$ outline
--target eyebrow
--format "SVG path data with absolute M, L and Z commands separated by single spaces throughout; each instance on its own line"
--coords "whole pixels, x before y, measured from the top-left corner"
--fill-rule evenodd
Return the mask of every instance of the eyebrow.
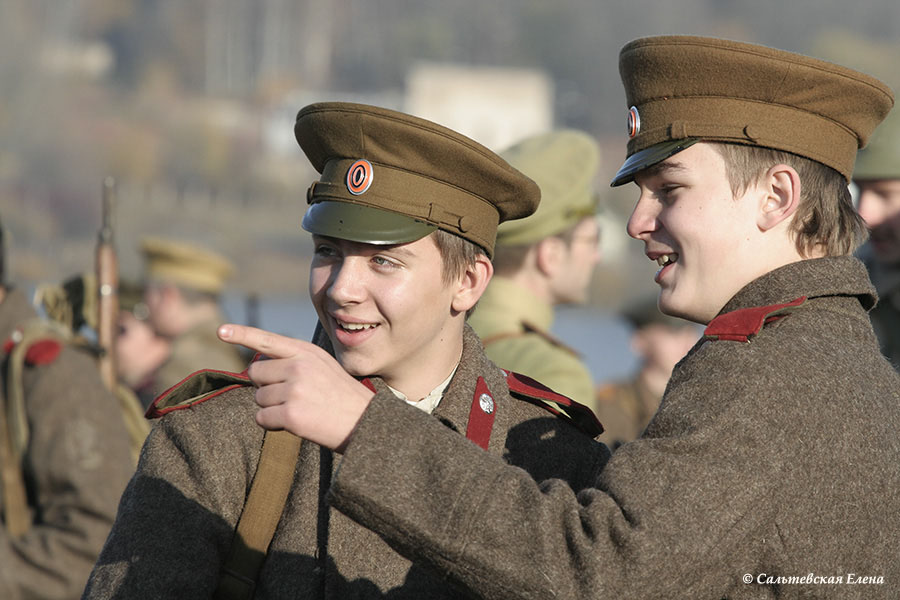
M 665 174 L 676 172 L 683 172 L 688 170 L 686 166 L 682 163 L 677 161 L 666 161 L 658 163 L 647 168 L 639 174 L 643 177 L 650 178 Z

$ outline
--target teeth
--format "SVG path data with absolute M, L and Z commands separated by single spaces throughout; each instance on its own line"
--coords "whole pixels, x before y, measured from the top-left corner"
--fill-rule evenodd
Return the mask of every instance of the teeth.
M 664 267 L 669 264 L 676 262 L 677 258 L 677 254 L 665 254 L 657 258 L 656 260 L 659 266 Z
M 337 321 L 338 325 L 343 329 L 354 331 L 363 330 L 372 328 L 376 327 L 376 324 L 364 323 L 348 323 L 338 320 Z

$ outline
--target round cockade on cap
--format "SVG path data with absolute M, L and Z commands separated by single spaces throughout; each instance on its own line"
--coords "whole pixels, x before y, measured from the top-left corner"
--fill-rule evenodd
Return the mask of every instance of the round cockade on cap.
M 327 102 L 309 105 L 299 111 L 295 126 L 296 139 L 313 166 L 322 176 L 310 187 L 304 228 L 317 234 L 353 236 L 347 238 L 374 243 L 400 243 L 420 238 L 437 227 L 474 242 L 492 256 L 498 223 L 531 215 L 538 206 L 540 191 L 536 184 L 489 149 L 456 132 L 427 120 L 384 108 L 343 102 Z M 349 228 L 344 214 L 351 211 L 353 215 Z M 382 222 L 392 233 L 376 230 Z M 375 215 L 376 220 L 370 222 L 366 215 Z
M 694 36 L 659 36 L 638 39 L 626 44 L 620 52 L 619 67 L 625 90 L 629 133 L 627 160 L 611 184 L 618 185 L 631 181 L 635 172 L 652 164 L 640 153 L 649 153 L 653 161 L 665 159 L 665 153 L 651 149 L 658 144 L 669 144 L 677 150 L 676 140 L 687 139 L 749 144 L 790 152 L 819 162 L 837 170 L 849 181 L 857 150 L 865 145 L 873 130 L 891 109 L 894 99 L 890 88 L 875 78 L 838 65 L 806 56 L 754 44 Z

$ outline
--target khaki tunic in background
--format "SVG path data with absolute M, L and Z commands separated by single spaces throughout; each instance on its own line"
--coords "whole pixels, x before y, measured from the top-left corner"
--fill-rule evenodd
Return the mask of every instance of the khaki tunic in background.
M 154 396 L 160 394 L 181 381 L 192 373 L 204 369 L 210 369 L 234 372 L 241 372 L 246 366 L 236 346 L 220 341 L 216 334 L 218 327 L 227 321 L 222 316 L 199 324 L 187 332 L 173 340 L 170 356 L 155 374 L 152 386 Z
M 628 380 L 607 383 L 597 389 L 595 413 L 603 425 L 604 431 L 598 439 L 613 449 L 640 436 L 658 408 L 661 398 L 652 392 L 636 376 Z
M 241 387 L 186 409 L 172 411 L 159 419 L 145 445 L 138 470 L 125 492 L 115 524 L 84 596 L 89 599 L 207 598 L 214 589 L 258 461 L 264 431 L 255 424 L 256 407 L 252 387 Z M 255 598 L 333 599 L 385 598 L 418 600 L 467 597 L 429 570 L 411 565 L 378 537 L 329 507 L 324 498 L 341 458 L 308 441 L 303 443 L 286 509 L 276 531 L 256 589 Z M 494 397 L 495 420 L 487 453 L 464 439 L 462 443 L 505 463 L 519 466 L 536 478 L 561 477 L 575 490 L 590 486 L 609 455 L 607 448 L 544 409 L 510 395 L 504 372 L 485 357 L 476 335 L 466 327 L 462 360 L 433 416 L 409 407 L 455 437 L 464 437 L 477 383 L 481 377 Z M 388 439 L 415 438 L 426 434 L 402 419 L 393 422 Z M 374 379 L 377 402 L 409 406 L 394 396 L 380 379 Z M 453 490 L 450 495 L 426 500 L 441 505 L 472 490 Z M 488 479 L 471 483 L 489 494 L 501 493 Z M 386 466 L 394 462 L 389 442 L 379 461 Z M 413 513 L 432 508 L 408 503 L 398 509 Z M 464 536 L 468 527 L 456 531 Z
M 499 366 L 528 376 L 539 381 L 551 389 L 593 409 L 596 405 L 591 374 L 577 353 L 549 334 L 554 318 L 553 307 L 537 298 L 534 294 L 504 276 L 494 276 L 468 322 L 484 342 L 486 355 Z
M 329 494 L 333 506 L 382 535 L 408 555 L 485 598 L 574 599 L 599 598 L 631 599 L 898 598 L 900 585 L 900 377 L 881 356 L 866 312 L 875 298 L 863 265 L 851 257 L 803 260 L 768 273 L 741 289 L 721 312 L 785 303 L 807 295 L 806 304 L 766 326 L 748 341 L 707 341 L 698 343 L 676 367 L 661 406 L 642 437 L 617 449 L 601 474 L 597 488 L 577 495 L 558 481 L 537 482 L 488 455 L 473 452 L 406 408 L 374 400 L 355 430 Z M 424 434 L 395 440 L 389 464 L 382 459 L 389 437 L 400 419 Z M 844 583 L 765 583 L 766 578 L 843 577 Z M 883 583 L 847 584 L 849 576 L 882 578 Z
M 120 495 L 133 471 L 128 439 L 118 402 L 102 384 L 94 358 L 82 351 L 63 345 L 62 350 L 50 364 L 26 366 L 24 372 L 25 407 L 29 426 L 29 437 L 24 456 L 24 473 L 33 523 L 21 539 L 10 539 L 4 527 L 0 526 L 0 599 L 79 599 L 91 568 L 112 525 Z M 0 307 L 0 341 L 9 339 L 14 329 L 37 317 L 24 295 L 9 289 Z M 0 394 L 6 399 L 6 362 L 0 375 Z

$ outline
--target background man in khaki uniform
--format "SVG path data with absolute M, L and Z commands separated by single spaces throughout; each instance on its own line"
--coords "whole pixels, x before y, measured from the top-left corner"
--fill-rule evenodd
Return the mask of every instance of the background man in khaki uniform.
M 308 442 L 286 457 L 285 500 L 275 509 L 274 534 L 259 576 L 242 572 L 250 561 L 226 564 L 244 577 L 220 577 L 225 559 L 236 547 L 235 524 L 242 533 L 248 488 L 271 462 L 261 459 L 265 416 L 256 406 L 275 379 L 287 387 L 321 385 L 321 403 L 375 396 L 388 405 L 404 405 L 477 450 L 540 478 L 558 476 L 576 490 L 589 486 L 609 451 L 592 438 L 600 431 L 592 412 L 532 382 L 504 372 L 484 355 L 479 339 L 464 321 L 492 276 L 491 261 L 497 222 L 532 214 L 539 200 L 538 186 L 486 148 L 442 126 L 393 111 L 348 103 L 322 103 L 301 109 L 295 127 L 296 139 L 322 178 L 311 185 L 302 227 L 313 234 L 314 249 L 309 288 L 323 332 L 313 345 L 252 329 L 270 341 L 263 360 L 252 362 L 246 376 L 202 372 L 155 402 L 152 415 L 161 417 L 146 443 L 138 470 L 123 497 L 118 517 L 86 591 L 85 598 L 208 598 L 218 585 L 242 591 L 237 597 L 298 598 L 458 598 L 459 591 L 428 569 L 414 567 L 379 538 L 330 508 L 325 496 L 340 463 L 330 451 Z M 282 355 L 284 343 L 312 352 L 311 360 L 299 365 Z M 420 433 L 398 420 L 391 437 L 416 437 Z M 401 510 L 415 513 L 423 507 L 408 504 Z M 255 594 L 246 588 L 246 580 L 256 580 Z M 395 460 L 389 450 L 382 459 Z
M 128 436 L 116 398 L 103 385 L 93 356 L 65 342 L 67 333 L 40 319 L 21 290 L 3 284 L 4 250 L 0 234 L 0 340 L 3 344 L 0 379 L 0 513 L 0 599 L 78 599 L 112 523 L 120 495 L 133 469 Z
M 142 247 L 145 264 L 146 289 L 144 298 L 149 311 L 149 319 L 158 335 L 169 340 L 171 348 L 169 355 L 154 374 L 151 388 L 153 396 L 164 391 L 197 370 L 208 368 L 230 371 L 241 371 L 246 363 L 234 348 L 219 341 L 216 336 L 216 328 L 225 321 L 218 299 L 233 270 L 231 263 L 221 255 L 189 243 L 153 237 L 143 240 Z
M 595 413 L 603 424 L 605 430 L 599 438 L 612 449 L 639 437 L 655 413 L 664 393 L 674 367 L 698 340 L 701 330 L 697 325 L 688 321 L 666 315 L 658 309 L 656 295 L 634 301 L 622 311 L 622 316 L 631 326 L 631 349 L 639 358 L 639 367 L 633 375 L 623 380 L 609 382 L 599 386 L 596 392 Z
M 115 343 L 116 367 L 120 381 L 131 389 L 145 409 L 155 397 L 153 386 L 156 372 L 170 356 L 172 341 L 158 334 L 150 322 L 149 309 L 144 301 L 144 286 L 123 280 L 119 285 L 119 299 L 118 330 Z
M 612 185 L 634 181 L 639 197 L 626 229 L 659 265 L 660 309 L 706 325 L 703 338 L 676 367 L 659 409 L 641 438 L 619 448 L 598 476 L 596 487 L 576 494 L 561 481 L 540 481 L 472 448 L 406 407 L 371 398 L 336 398 L 325 408 L 316 387 L 262 385 L 258 394 L 260 421 L 344 451 L 341 466 L 328 491 L 331 505 L 382 536 L 419 564 L 435 569 L 479 598 L 895 598 L 900 587 L 900 468 L 900 376 L 881 354 L 867 314 L 877 298 L 863 264 L 851 255 L 865 237 L 865 226 L 853 206 L 848 187 L 856 153 L 894 104 L 892 91 L 878 80 L 831 63 L 756 45 L 687 35 L 636 39 L 621 50 L 619 63 L 630 114 L 627 158 Z M 258 349 L 267 346 L 265 335 L 235 326 L 229 338 Z M 396 436 L 397 425 L 429 433 L 421 437 Z
M 879 296 L 879 302 L 870 314 L 883 353 L 889 358 L 896 368 L 900 370 L 900 112 L 894 110 L 875 133 L 869 146 L 861 152 L 856 164 L 853 177 L 859 191 L 858 211 L 870 229 L 870 238 L 859 254 L 866 264 Z
M 594 406 L 594 387 L 591 375 L 578 353 L 550 334 L 556 305 L 586 302 L 593 268 L 599 258 L 598 247 L 599 230 L 595 215 L 597 203 L 594 183 L 599 165 L 599 146 L 589 135 L 573 130 L 562 130 L 530 137 L 500 154 L 512 165 L 534 180 L 541 188 L 541 202 L 537 211 L 528 218 L 503 223 L 498 229 L 494 262 L 495 275 L 470 319 L 470 324 L 482 339 L 488 357 L 502 367 L 527 375 L 583 404 Z

